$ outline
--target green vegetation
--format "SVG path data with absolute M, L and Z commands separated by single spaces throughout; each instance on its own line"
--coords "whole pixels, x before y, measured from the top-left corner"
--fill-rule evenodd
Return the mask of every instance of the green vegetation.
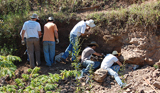
M 156 69 L 159 69 L 159 66 L 155 64 L 155 65 L 152 66 Z
M 120 71 L 118 73 L 122 78 L 122 82 L 125 83 L 126 83 L 126 81 L 123 74 L 124 74 L 125 68 L 125 64 L 126 66 L 125 60 L 120 68 Z
M 127 31 L 130 32 L 127 29 L 130 27 L 128 26 L 144 28 L 145 29 L 150 26 L 150 28 L 153 28 L 152 31 L 154 30 L 155 32 L 156 28 L 156 26 L 160 23 L 158 23 L 160 19 L 160 10 L 159 12 L 160 6 L 160 1 L 157 2 L 154 2 L 142 4 L 141 5 L 135 4 L 131 5 L 127 10 L 127 8 L 125 9 L 121 7 L 111 11 L 109 11 L 102 13 L 94 13 L 87 16 L 88 19 L 91 18 L 95 20 L 96 24 L 98 24 L 98 27 L 102 27 L 100 28 L 106 27 L 103 29 L 108 29 L 110 33 L 111 34 L 116 35 L 117 32 L 117 35 Z M 148 30 L 150 30 L 149 28 Z M 95 30 L 96 32 L 96 29 Z
M 70 71 L 65 70 L 61 71 L 61 74 L 53 74 L 49 73 L 49 75 L 39 75 L 38 73 L 40 69 L 41 68 L 35 67 L 30 74 L 22 74 L 22 78 L 23 79 L 17 78 L 15 80 L 16 85 L 9 85 L 1 87 L 0 86 L 0 91 L 3 92 L 11 92 L 16 93 L 17 91 L 21 93 L 27 92 L 32 93 L 32 92 L 36 93 L 40 93 L 40 91 L 44 91 L 49 93 L 52 92 L 53 92 L 60 89 L 58 87 L 58 83 L 60 80 L 64 80 L 70 77 L 74 77 L 79 73 L 75 70 L 68 70 Z M 32 77 L 35 75 L 36 73 L 36 77 Z M 30 71 L 30 69 L 27 70 Z
M 0 79 L 2 77 L 6 77 L 4 76 L 9 75 L 11 78 L 13 74 L 14 76 L 14 72 L 16 69 L 16 67 L 13 63 L 13 62 L 18 61 L 20 62 L 21 61 L 20 57 L 10 55 L 6 56 L 1 56 L 0 54 Z

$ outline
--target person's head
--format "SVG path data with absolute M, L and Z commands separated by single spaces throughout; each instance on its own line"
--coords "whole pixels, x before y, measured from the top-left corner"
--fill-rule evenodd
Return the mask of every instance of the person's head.
M 32 16 L 30 16 L 31 19 L 35 21 L 37 20 L 38 16 L 37 14 L 32 14 Z
M 114 56 L 118 57 L 118 52 L 114 50 L 112 53 Z
M 38 16 L 36 22 L 39 22 L 40 24 L 40 20 Z
M 97 26 L 94 24 L 94 20 L 90 19 L 91 20 L 86 21 L 87 26 L 89 26 L 91 28 Z
M 47 21 L 49 22 L 53 22 L 54 20 L 54 18 L 52 17 L 48 17 Z
M 97 49 L 95 48 L 100 46 L 95 42 L 95 41 L 92 41 L 88 46 L 92 48 L 93 49 Z

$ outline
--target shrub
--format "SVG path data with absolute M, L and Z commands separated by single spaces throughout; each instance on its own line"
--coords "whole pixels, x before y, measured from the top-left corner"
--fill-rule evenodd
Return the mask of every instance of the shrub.
M 1 56 L 0 54 L 0 78 L 3 76 L 9 75 L 11 78 L 13 74 L 14 76 L 14 72 L 16 69 L 16 67 L 13 63 L 13 62 L 18 61 L 20 62 L 21 61 L 20 57 L 10 55 L 6 56 Z

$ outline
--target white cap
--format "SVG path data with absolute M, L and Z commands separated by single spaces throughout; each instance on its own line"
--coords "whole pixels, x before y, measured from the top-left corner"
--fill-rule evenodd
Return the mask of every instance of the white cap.
M 95 27 L 97 25 L 94 24 L 94 20 L 90 19 L 89 21 L 86 21 L 86 24 L 91 27 Z
M 113 51 L 112 54 L 115 55 L 119 53 L 117 51 Z
M 52 17 L 50 17 L 47 19 L 53 21 L 55 19 Z

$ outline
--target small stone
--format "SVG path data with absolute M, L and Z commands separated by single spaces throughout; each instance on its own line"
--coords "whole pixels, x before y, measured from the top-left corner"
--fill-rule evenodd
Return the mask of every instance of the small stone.
M 153 73 L 153 77 L 159 77 L 160 76 L 160 72 L 157 70 L 156 69 Z
M 111 85 L 114 85 L 114 82 L 110 82 Z
M 85 93 L 91 93 L 89 91 L 85 91 Z
M 143 89 L 138 92 L 140 93 L 145 93 Z
M 66 93 L 68 91 L 65 89 L 63 89 L 59 92 L 62 93 Z
M 83 86 L 87 85 L 83 82 L 82 85 Z
M 75 91 L 73 90 L 75 89 L 71 88 L 69 89 L 68 90 L 68 91 L 73 93 Z
M 129 75 L 127 73 L 125 76 L 124 74 L 124 79 L 128 79 L 127 78 Z
M 103 84 L 103 86 L 107 87 L 105 86 L 109 85 L 105 82 Z
M 149 90 L 148 93 L 157 93 L 153 90 Z
M 153 83 L 154 86 L 160 89 L 160 82 L 156 81 Z
M 127 84 L 122 88 L 125 89 L 129 88 L 132 84 Z
M 65 89 L 69 89 L 69 86 L 65 86 Z
M 127 88 L 126 92 L 131 92 L 131 89 Z
M 103 82 L 105 78 L 107 75 L 107 73 L 108 71 L 104 69 L 101 68 L 97 70 L 94 72 L 94 80 L 98 82 Z
M 134 85 L 134 86 L 138 86 L 139 83 L 137 81 Z

